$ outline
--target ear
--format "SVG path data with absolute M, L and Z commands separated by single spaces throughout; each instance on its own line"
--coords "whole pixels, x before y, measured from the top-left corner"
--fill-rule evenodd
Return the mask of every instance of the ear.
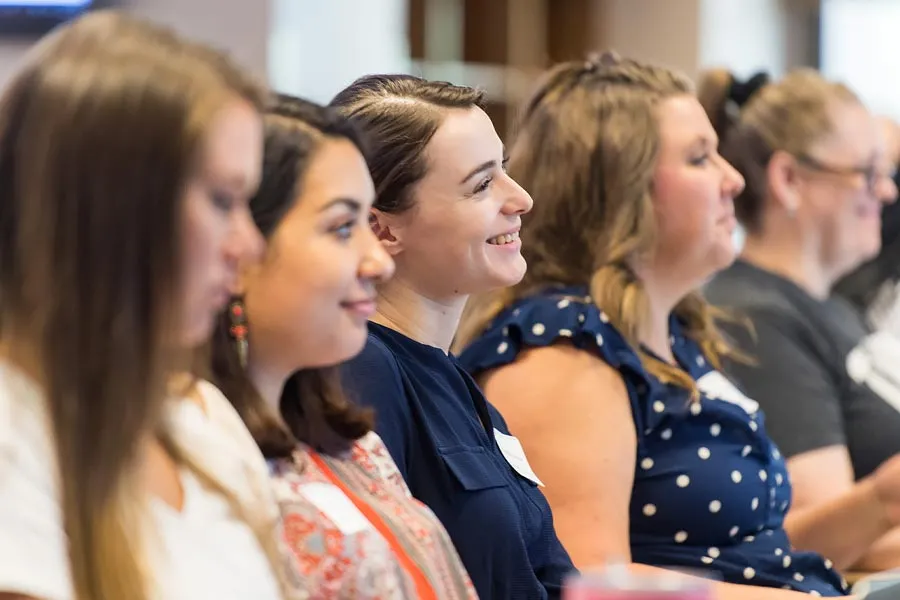
M 800 205 L 802 196 L 801 192 L 802 182 L 799 171 L 799 166 L 795 157 L 784 151 L 779 150 L 773 153 L 766 168 L 768 186 L 774 201 L 781 205 L 784 211 L 791 215 L 796 213 Z
M 374 208 L 370 210 L 369 221 L 370 227 L 389 255 L 395 256 L 402 251 L 402 228 L 396 216 L 389 214 Z

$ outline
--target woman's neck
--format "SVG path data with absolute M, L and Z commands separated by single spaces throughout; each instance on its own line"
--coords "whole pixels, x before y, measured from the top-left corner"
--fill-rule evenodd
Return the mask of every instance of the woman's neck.
M 676 360 L 672 352 L 670 340 L 670 318 L 677 305 L 688 295 L 694 291 L 698 285 L 696 281 L 688 281 L 683 276 L 673 273 L 672 267 L 665 264 L 651 264 L 636 264 L 632 267 L 635 274 L 641 282 L 647 300 L 648 316 L 639 323 L 638 336 L 640 343 L 664 361 L 675 364 Z
M 247 366 L 247 374 L 257 392 L 264 402 L 273 410 L 275 414 L 280 416 L 280 402 L 284 386 L 290 374 L 280 369 L 273 368 L 262 361 L 255 361 L 251 359 Z
M 671 349 L 670 338 L 670 317 L 673 310 L 684 294 L 675 291 L 657 281 L 652 277 L 648 277 L 642 280 L 647 297 L 649 310 L 648 320 L 640 324 L 638 333 L 641 344 L 665 361 L 674 364 L 675 359 Z
M 798 243 L 767 236 L 765 240 L 758 236 L 747 236 L 740 258 L 756 267 L 790 280 L 815 298 L 823 300 L 829 296 L 835 278 L 813 252 L 806 250 Z
M 420 293 L 401 279 L 396 278 L 379 287 L 378 310 L 372 321 L 399 332 L 420 343 L 436 347 L 448 353 L 457 329 L 468 297 L 461 295 L 442 300 L 431 299 Z

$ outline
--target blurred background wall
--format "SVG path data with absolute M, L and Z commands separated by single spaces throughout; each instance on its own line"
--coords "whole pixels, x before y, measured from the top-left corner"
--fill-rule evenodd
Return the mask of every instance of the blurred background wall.
M 820 67 L 826 75 L 844 80 L 859 91 L 876 110 L 900 116 L 900 80 L 893 76 L 900 58 L 900 0 L 108 0 L 130 11 L 173 26 L 184 33 L 228 50 L 277 89 L 325 101 L 357 76 L 376 71 L 406 71 L 486 88 L 491 99 L 491 114 L 502 131 L 512 122 L 516 108 L 542 69 L 556 61 L 583 57 L 587 52 L 612 48 L 625 55 L 667 64 L 694 76 L 707 66 L 725 66 L 743 78 L 763 69 L 776 76 L 796 66 Z M 34 38 L 0 35 L 0 84 L 7 79 Z

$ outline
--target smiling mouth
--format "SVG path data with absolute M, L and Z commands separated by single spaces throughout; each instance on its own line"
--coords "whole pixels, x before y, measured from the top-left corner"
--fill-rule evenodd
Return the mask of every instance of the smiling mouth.
M 519 232 L 517 231 L 512 233 L 502 234 L 489 239 L 487 241 L 488 244 L 500 246 L 513 243 L 519 239 Z

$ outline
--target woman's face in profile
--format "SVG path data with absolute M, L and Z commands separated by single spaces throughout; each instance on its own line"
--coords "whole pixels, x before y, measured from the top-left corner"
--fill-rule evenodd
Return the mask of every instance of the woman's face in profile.
M 369 227 L 369 215 L 375 192 L 366 162 L 356 146 L 344 139 L 335 138 L 321 141 L 299 181 L 299 194 L 270 237 L 264 260 L 244 270 L 241 284 L 251 335 L 251 362 L 288 372 L 308 368 L 332 366 L 350 359 L 363 349 L 367 335 L 367 321 L 375 313 L 375 284 L 392 276 L 394 264 Z
M 221 110 L 211 123 L 202 145 L 200 167 L 188 183 L 184 201 L 181 324 L 181 342 L 187 346 L 197 345 L 209 337 L 217 315 L 224 307 L 237 286 L 239 265 L 243 262 L 257 260 L 263 250 L 264 242 L 250 215 L 247 202 L 258 186 L 262 164 L 263 132 L 261 115 L 245 101 L 235 99 Z
M 659 152 L 653 180 L 653 196 L 658 232 L 658 242 L 655 258 L 656 267 L 694 287 L 698 286 L 708 277 L 731 264 L 735 256 L 734 234 L 737 226 L 733 200 L 744 187 L 744 179 L 718 152 L 718 139 L 703 108 L 694 96 L 686 94 L 665 99 L 657 108 L 660 140 Z
M 505 150 L 489 116 L 478 107 L 464 109 L 449 109 L 425 151 L 426 173 L 413 190 L 414 206 L 400 215 L 376 214 L 377 226 L 398 265 L 398 275 L 424 295 L 435 300 L 482 292 L 515 284 L 525 275 L 525 264 L 519 239 L 521 215 L 531 210 L 532 199 L 505 171 Z
M 832 104 L 830 111 L 833 130 L 806 152 L 820 167 L 800 169 L 801 199 L 796 217 L 809 236 L 817 240 L 822 260 L 838 276 L 843 275 L 877 254 L 880 248 L 881 214 L 884 202 L 892 202 L 897 193 L 889 173 L 890 169 L 887 154 L 887 140 L 875 120 L 863 105 L 845 102 Z

